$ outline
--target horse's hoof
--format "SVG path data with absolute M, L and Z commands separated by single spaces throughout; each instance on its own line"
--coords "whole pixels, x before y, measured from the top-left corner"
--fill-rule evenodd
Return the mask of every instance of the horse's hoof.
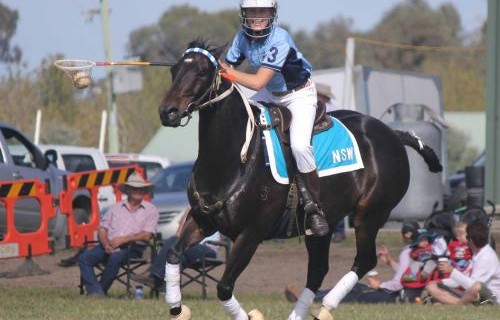
M 333 317 L 328 309 L 323 306 L 322 306 L 319 312 L 314 312 L 312 313 L 314 318 L 314 320 L 333 320 Z
M 254 309 L 249 312 L 249 314 L 248 312 L 249 320 L 265 320 L 264 316 L 263 315 L 259 310 L 255 309 Z
M 182 305 L 181 308 L 181 312 L 179 315 L 175 316 L 171 316 L 170 319 L 175 320 L 190 320 L 191 318 L 191 312 L 189 308 L 185 305 Z

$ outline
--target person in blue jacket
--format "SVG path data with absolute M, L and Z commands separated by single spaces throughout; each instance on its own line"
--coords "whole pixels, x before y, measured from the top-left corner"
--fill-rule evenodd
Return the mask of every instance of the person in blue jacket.
M 256 101 L 268 102 L 287 107 L 291 112 L 293 117 L 290 128 L 290 139 L 291 147 L 298 171 L 297 182 L 304 203 L 304 207 L 308 220 L 308 226 L 314 235 L 321 236 L 328 234 L 329 228 L 320 205 L 320 184 L 315 161 L 311 144 L 311 138 L 317 106 L 317 96 L 316 87 L 311 78 L 312 66 L 299 50 L 288 32 L 276 25 L 278 4 L 273 0 L 240 0 L 240 16 L 242 28 L 236 35 L 221 66 L 234 82 L 258 92 L 252 99 Z M 236 69 L 244 60 L 248 61 L 253 72 L 247 73 Z

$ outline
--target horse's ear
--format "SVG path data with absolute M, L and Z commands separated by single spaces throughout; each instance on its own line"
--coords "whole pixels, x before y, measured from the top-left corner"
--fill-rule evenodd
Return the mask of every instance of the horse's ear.
M 216 59 L 219 60 L 223 52 L 225 51 L 228 44 L 227 43 L 223 45 L 214 49 L 213 53 Z

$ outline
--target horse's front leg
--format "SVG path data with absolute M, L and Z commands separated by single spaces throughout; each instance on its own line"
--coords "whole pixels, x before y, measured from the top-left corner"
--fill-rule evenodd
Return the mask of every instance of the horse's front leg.
M 330 240 L 333 230 L 331 227 L 330 232 L 326 235 L 321 237 L 315 236 L 306 236 L 305 241 L 308 254 L 308 262 L 307 281 L 306 286 L 297 300 L 293 310 L 287 320 L 302 320 L 306 318 L 310 308 L 314 301 L 315 294 L 321 286 L 324 279 L 329 269 L 329 256 Z
M 252 257 L 255 253 L 259 243 L 258 239 L 253 232 L 245 232 L 239 235 L 232 246 L 223 275 L 217 286 L 217 296 L 226 313 L 230 316 L 231 320 L 257 320 L 264 319 L 262 315 L 256 309 L 247 314 L 243 309 L 238 301 L 233 294 L 233 292 L 236 280 L 248 265 Z
M 184 224 L 178 240 L 173 247 L 168 250 L 165 269 L 166 294 L 165 299 L 170 308 L 170 313 L 171 319 L 182 320 L 190 320 L 191 317 L 189 308 L 182 306 L 182 299 L 180 285 L 181 272 L 180 267 L 181 257 L 186 250 L 193 245 L 201 241 L 205 236 L 194 219 L 188 217 Z

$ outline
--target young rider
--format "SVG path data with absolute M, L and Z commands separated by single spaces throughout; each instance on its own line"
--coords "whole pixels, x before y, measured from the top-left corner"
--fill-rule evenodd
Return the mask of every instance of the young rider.
M 256 101 L 271 102 L 275 104 L 287 107 L 291 112 L 293 117 L 290 128 L 290 137 L 291 147 L 298 169 L 297 181 L 304 203 L 304 207 L 312 233 L 321 236 L 327 234 L 329 230 L 328 224 L 320 207 L 320 183 L 313 154 L 311 143 L 311 137 L 317 106 L 317 96 L 315 84 L 310 80 L 311 70 L 311 64 L 304 58 L 287 31 L 275 25 L 277 18 L 277 2 L 273 0 L 240 0 L 240 16 L 242 28 L 236 35 L 225 59 L 221 64 L 222 68 L 239 84 L 258 92 L 252 99 Z M 255 73 L 247 73 L 232 68 L 239 65 L 246 58 Z

